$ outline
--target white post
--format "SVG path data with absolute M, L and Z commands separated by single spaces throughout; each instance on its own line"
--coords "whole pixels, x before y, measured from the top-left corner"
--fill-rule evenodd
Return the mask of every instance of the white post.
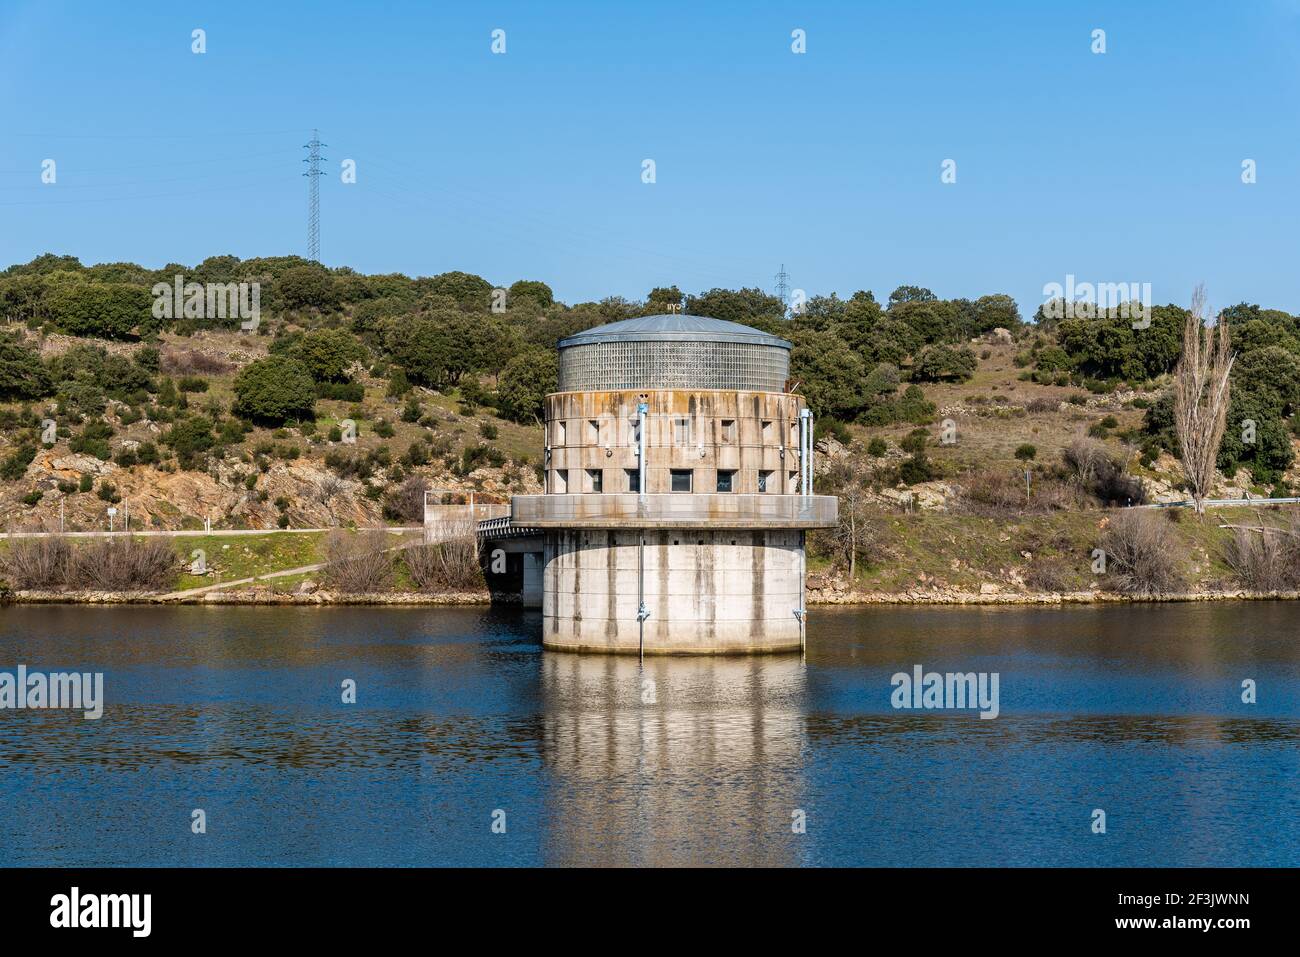
M 801 489 L 803 495 L 809 497 L 812 493 L 812 483 L 813 473 L 812 466 L 813 444 L 813 416 L 810 409 L 805 408 L 800 411 L 800 446 L 801 470 L 802 474 Z

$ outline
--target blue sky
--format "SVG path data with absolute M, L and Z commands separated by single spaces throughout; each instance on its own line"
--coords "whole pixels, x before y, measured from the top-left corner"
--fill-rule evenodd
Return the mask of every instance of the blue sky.
M 319 126 L 329 162 L 322 183 L 322 261 L 370 272 L 470 270 L 503 285 L 521 277 L 545 280 L 568 303 L 617 294 L 639 299 L 655 285 L 772 287 L 780 264 L 809 295 L 923 283 L 945 297 L 1007 292 L 1031 315 L 1047 282 L 1151 282 L 1155 302 L 1186 302 L 1196 281 L 1206 281 L 1212 306 L 1247 300 L 1300 313 L 1296 231 L 1300 188 L 1300 0 L 1209 3 L 467 3 L 95 3 L 0 1 L 0 265 L 54 250 L 89 262 L 128 260 L 155 267 L 229 252 L 243 257 L 305 252 L 306 190 L 301 147 Z M 57 184 L 40 184 L 41 160 L 57 160 Z M 356 160 L 358 183 L 340 183 L 339 162 Z M 506 55 L 490 53 L 492 29 L 506 30 Z M 791 53 L 792 29 L 807 31 L 807 54 Z M 1240 182 L 1244 158 L 1257 161 L 1258 183 Z M 207 30 L 207 53 L 191 53 L 193 29 Z M 957 161 L 957 183 L 940 183 L 943 160 Z M 1091 53 L 1092 30 L 1105 29 L 1107 53 Z M 641 183 L 642 160 L 655 160 L 657 183 Z

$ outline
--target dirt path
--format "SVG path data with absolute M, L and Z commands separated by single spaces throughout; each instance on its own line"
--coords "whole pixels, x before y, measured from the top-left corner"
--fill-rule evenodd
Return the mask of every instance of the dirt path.
M 157 601 L 181 601 L 214 591 L 276 578 L 315 572 L 328 566 L 330 562 L 321 562 L 244 578 L 232 580 L 165 594 L 157 597 Z M 422 539 L 411 540 L 384 550 L 390 552 L 410 548 L 423 543 Z

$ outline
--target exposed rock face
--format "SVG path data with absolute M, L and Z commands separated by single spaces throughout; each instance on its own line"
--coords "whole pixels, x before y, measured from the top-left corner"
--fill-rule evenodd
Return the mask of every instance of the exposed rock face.
M 851 457 L 850 451 L 833 436 L 828 435 L 814 443 L 814 475 L 820 474 L 830 469 L 835 462 Z
M 874 498 L 881 503 L 897 508 L 935 510 L 945 510 L 954 492 L 953 487 L 941 480 L 917 484 L 910 487 L 886 488 L 875 494 Z
M 377 525 L 383 521 L 382 500 L 368 498 L 363 482 L 341 478 L 321 465 L 310 462 L 275 462 L 264 474 L 240 463 L 217 461 L 205 472 L 182 471 L 166 472 L 150 466 L 123 467 L 82 454 L 72 454 L 55 449 L 39 451 L 20 482 L 5 483 L 0 508 L 0 528 L 58 528 L 62 503 L 64 526 L 70 530 L 108 529 L 107 502 L 94 494 L 58 492 L 57 482 L 78 482 L 83 475 L 92 475 L 97 489 L 104 481 L 114 485 L 121 500 L 116 521 L 120 526 L 129 507 L 132 529 L 172 530 L 201 527 L 209 517 L 214 527 L 276 529 L 281 512 L 274 503 L 281 497 L 290 503 L 285 512 L 292 528 Z M 419 470 L 435 488 L 475 490 L 504 496 L 510 494 L 500 469 L 481 468 L 462 479 L 429 468 Z M 25 506 L 18 498 L 34 488 L 46 493 L 37 506 Z M 531 470 L 522 470 L 521 478 L 526 490 L 537 484 Z M 257 474 L 256 489 L 246 489 L 241 478 Z
M 1181 482 L 1182 474 L 1180 462 L 1168 453 L 1163 451 L 1153 464 L 1153 470 L 1166 477 L 1143 477 L 1142 481 L 1150 503 L 1186 502 L 1191 499 L 1190 493 L 1175 488 L 1175 483 Z M 1250 490 L 1254 482 L 1249 470 L 1242 468 L 1229 478 L 1216 471 L 1209 497 L 1215 499 L 1242 499 L 1256 497 Z
M 111 463 L 101 461 L 90 455 L 75 453 L 60 455 L 51 450 L 39 452 L 29 469 L 29 473 L 34 469 L 40 469 L 43 464 L 44 469 L 58 480 L 77 480 L 82 473 L 96 476 L 107 474 L 115 468 Z

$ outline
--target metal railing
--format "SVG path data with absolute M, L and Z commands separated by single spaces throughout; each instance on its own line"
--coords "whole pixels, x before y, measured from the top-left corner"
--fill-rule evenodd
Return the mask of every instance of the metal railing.
M 797 528 L 832 527 L 838 522 L 838 499 L 832 496 L 773 494 L 684 493 L 638 495 L 634 493 L 602 494 L 585 493 L 515 496 L 511 506 L 511 520 L 514 524 L 540 528 L 552 527 L 599 528 L 631 527 L 756 528 L 778 527 Z

